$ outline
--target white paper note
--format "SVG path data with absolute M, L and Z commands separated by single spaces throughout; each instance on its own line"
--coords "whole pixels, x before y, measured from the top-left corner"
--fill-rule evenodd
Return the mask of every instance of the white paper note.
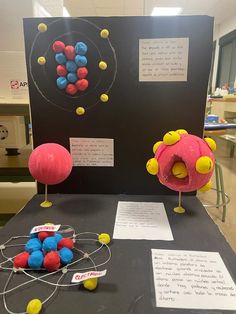
M 168 220 L 163 203 L 145 202 L 123 202 L 118 202 L 116 218 L 114 229 L 113 238 L 120 239 L 135 239 L 158 240 L 173 240 L 173 237 Z
M 152 260 L 156 300 L 156 307 L 180 308 L 203 309 L 215 309 L 236 310 L 236 287 L 219 253 L 215 252 L 187 251 L 172 250 L 152 249 Z
M 78 283 L 84 281 L 88 279 L 95 278 L 99 278 L 105 276 L 107 272 L 106 268 L 105 270 L 101 271 L 90 271 L 83 273 L 75 273 L 72 278 L 71 282 L 74 283 Z
M 60 229 L 61 225 L 60 224 L 58 225 L 44 224 L 46 225 L 42 225 L 34 226 L 30 232 L 30 234 L 36 233 L 44 231 L 49 232 L 56 232 Z
M 114 167 L 114 139 L 98 138 L 70 138 L 70 150 L 73 160 L 73 166 L 100 167 Z
M 159 38 L 155 39 L 139 39 L 139 81 L 187 81 L 188 59 L 189 42 L 189 38 Z

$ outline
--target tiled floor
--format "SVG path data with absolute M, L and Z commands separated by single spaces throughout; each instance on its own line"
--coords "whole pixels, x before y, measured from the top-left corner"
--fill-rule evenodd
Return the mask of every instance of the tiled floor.
M 227 206 L 226 220 L 224 223 L 221 221 L 222 213 L 222 208 L 218 209 L 214 207 L 206 209 L 219 228 L 232 248 L 236 253 L 236 152 L 234 158 L 229 158 L 229 148 L 227 144 L 220 140 L 217 140 L 217 150 L 215 155 L 218 161 L 222 168 L 223 174 L 224 179 L 225 191 L 230 197 L 230 202 Z M 203 204 L 211 204 L 215 203 L 216 199 L 216 192 L 212 190 L 205 193 L 198 193 L 199 198 Z

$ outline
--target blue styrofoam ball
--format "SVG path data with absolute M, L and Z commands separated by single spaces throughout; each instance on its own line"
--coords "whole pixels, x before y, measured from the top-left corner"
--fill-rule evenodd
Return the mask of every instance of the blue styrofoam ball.
M 76 54 L 83 55 L 85 55 L 87 52 L 88 48 L 86 44 L 82 42 L 77 42 L 75 46 L 75 50 Z
M 28 264 L 30 268 L 35 269 L 41 268 L 43 264 L 44 257 L 42 251 L 37 250 L 37 251 L 32 252 L 28 259 Z
M 54 237 L 57 243 L 64 237 L 60 234 L 58 233 L 57 233 L 56 233 Z
M 38 233 L 30 233 L 30 235 L 29 235 L 31 239 L 36 238 L 38 238 Z
M 87 64 L 87 58 L 85 56 L 77 55 L 75 58 L 75 63 L 80 67 L 86 66 Z
M 41 250 L 42 246 L 41 241 L 37 238 L 33 238 L 29 240 L 28 240 L 25 246 L 25 251 L 29 252 L 27 253 L 32 253 L 34 251 Z
M 73 61 L 67 61 L 66 64 L 66 68 L 68 71 L 69 72 L 76 72 L 77 68 L 77 66 L 75 62 Z
M 48 252 L 57 250 L 57 243 L 55 239 L 55 237 L 48 237 L 43 241 L 43 245 L 42 247 L 44 251 Z
M 65 247 L 63 248 L 60 250 L 59 249 L 60 260 L 61 258 L 61 263 L 65 265 L 69 263 L 71 263 L 71 262 L 73 259 L 73 252 L 69 249 Z
M 55 59 L 58 64 L 65 64 L 67 60 L 66 55 L 65 57 L 64 53 L 58 53 L 55 55 Z
M 74 83 L 78 80 L 78 78 L 76 74 L 77 73 L 68 73 L 67 78 L 69 82 Z
M 63 89 L 66 88 L 66 87 L 68 83 L 67 79 L 64 77 L 58 77 L 56 82 L 59 89 Z

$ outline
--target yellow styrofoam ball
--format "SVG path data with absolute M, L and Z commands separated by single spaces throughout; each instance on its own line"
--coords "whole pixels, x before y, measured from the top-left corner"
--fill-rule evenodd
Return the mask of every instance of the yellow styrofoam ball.
M 41 32 L 46 32 L 47 30 L 47 25 L 45 23 L 42 23 L 38 24 L 38 31 Z
M 33 299 L 27 304 L 27 308 L 26 310 L 27 314 L 36 314 L 40 313 L 40 312 L 42 308 L 42 302 L 38 299 Z
M 211 158 L 207 156 L 203 156 L 199 158 L 198 159 L 196 163 L 196 170 L 197 172 L 202 174 L 206 174 L 212 171 L 214 166 L 214 164 Z
M 92 278 L 85 280 L 83 283 L 84 288 L 85 288 L 90 291 L 95 290 L 97 286 L 98 282 L 98 278 Z
M 85 110 L 84 107 L 77 107 L 76 112 L 77 115 L 81 115 L 85 114 Z
M 179 129 L 175 131 L 179 134 L 188 134 L 188 132 L 184 129 Z
M 101 29 L 100 36 L 105 39 L 106 38 L 109 36 L 109 31 L 107 29 L 103 29 L 102 31 Z
M 173 165 L 172 170 L 172 174 L 176 177 L 181 179 L 187 177 L 188 175 L 187 169 L 184 163 L 182 162 L 177 162 Z
M 107 63 L 103 61 L 100 61 L 99 64 L 99 68 L 102 70 L 106 70 L 107 68 Z
M 160 145 L 164 142 L 163 141 L 160 141 L 156 142 L 153 146 L 153 153 L 155 154 Z
M 215 151 L 217 146 L 216 147 L 216 142 L 211 138 L 208 137 L 204 138 L 204 139 L 212 151 Z
M 106 94 L 101 94 L 100 99 L 102 102 L 107 102 L 109 99 L 108 95 Z
M 100 235 L 99 233 L 98 240 L 101 244 L 109 244 L 111 240 L 110 237 L 110 235 L 106 233 L 101 233 Z
M 179 133 L 178 133 L 175 131 L 171 131 L 169 132 L 168 132 L 164 135 L 163 140 L 164 144 L 167 145 L 172 145 L 176 143 L 180 140 L 180 136 Z
M 158 173 L 159 167 L 157 160 L 154 158 L 152 158 L 148 160 L 146 164 L 146 168 L 149 174 L 154 175 L 156 175 Z
M 212 188 L 212 182 L 210 179 L 210 181 L 200 188 L 199 191 L 204 192 L 206 192 Z
M 37 60 L 38 64 L 43 65 L 46 63 L 46 58 L 42 56 L 40 56 Z

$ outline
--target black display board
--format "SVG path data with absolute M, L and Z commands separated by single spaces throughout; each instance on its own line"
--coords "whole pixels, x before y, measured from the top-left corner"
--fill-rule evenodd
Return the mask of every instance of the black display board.
M 112 237 L 118 201 L 151 202 L 163 202 L 173 234 L 174 241 L 119 240 L 114 238 L 109 246 L 112 252 L 112 260 L 98 269 L 107 269 L 107 275 L 99 280 L 99 284 L 97 290 L 93 292 L 85 291 L 77 287 L 61 288 L 52 299 L 43 306 L 42 314 L 73 314 L 77 313 L 90 314 L 96 313 L 113 314 L 216 314 L 236 313 L 235 311 L 217 310 L 159 308 L 155 306 L 155 295 L 151 257 L 151 249 L 188 250 L 218 252 L 223 260 L 233 280 L 236 280 L 236 256 L 223 237 L 218 228 L 210 218 L 198 199 L 193 196 L 185 196 L 183 206 L 188 209 L 185 215 L 174 214 L 172 208 L 177 204 L 177 196 L 105 195 L 62 195 L 51 195 L 50 198 L 54 204 L 53 208 L 46 209 L 39 206 L 44 196 L 38 194 L 27 204 L 23 211 L 14 217 L 0 232 L 1 243 L 7 241 L 11 236 L 24 235 L 35 225 L 39 225 L 47 222 L 62 223 L 70 225 L 75 228 L 77 232 L 108 232 Z M 12 312 L 24 312 L 27 303 L 32 299 L 37 298 L 44 301 L 52 292 L 54 287 L 37 281 L 7 295 L 7 304 Z M 13 287 L 30 279 L 21 274 L 14 274 L 9 287 Z M 10 271 L 0 271 L 0 291 L 2 291 L 10 273 Z M 22 248 L 14 247 L 4 250 L 5 256 L 14 256 Z M 74 272 L 70 272 L 62 283 L 68 283 Z M 0 299 L 0 314 L 6 314 L 2 301 Z M 55 276 L 46 278 L 51 282 L 55 282 Z M 93 246 L 88 251 L 95 250 Z M 21 239 L 20 243 L 25 242 Z
M 211 61 L 213 18 L 205 16 L 184 16 L 179 17 L 102 17 L 74 18 L 30 18 L 24 19 L 25 42 L 33 131 L 34 147 L 47 142 L 56 142 L 69 149 L 69 137 L 114 138 L 114 167 L 74 167 L 70 177 L 61 184 L 49 187 L 49 192 L 72 193 L 89 193 L 170 194 L 175 193 L 159 184 L 157 179 L 147 174 L 145 167 L 146 161 L 152 157 L 152 147 L 155 142 L 161 140 L 166 131 L 184 128 L 194 135 L 202 136 L 208 79 Z M 139 82 L 139 39 L 160 38 L 185 38 L 189 38 L 188 72 L 186 82 Z M 88 65 L 90 86 L 88 92 L 78 97 L 67 96 L 56 87 L 56 64 L 50 47 L 55 40 L 62 40 L 67 44 L 72 44 L 79 40 L 86 42 L 88 46 Z M 107 41 L 102 41 L 99 33 L 102 28 L 108 29 L 110 33 L 109 38 L 111 46 L 107 45 Z M 105 103 L 97 102 L 101 93 L 109 87 L 109 102 Z M 81 104 L 89 107 L 84 116 L 75 115 L 75 108 Z M 109 65 L 107 71 L 99 71 L 97 64 L 103 58 Z M 46 55 L 47 62 L 44 68 L 37 63 L 37 57 Z M 48 25 L 48 30 L 44 33 L 38 33 L 38 23 L 44 23 Z M 43 190 L 40 185 L 39 192 Z

